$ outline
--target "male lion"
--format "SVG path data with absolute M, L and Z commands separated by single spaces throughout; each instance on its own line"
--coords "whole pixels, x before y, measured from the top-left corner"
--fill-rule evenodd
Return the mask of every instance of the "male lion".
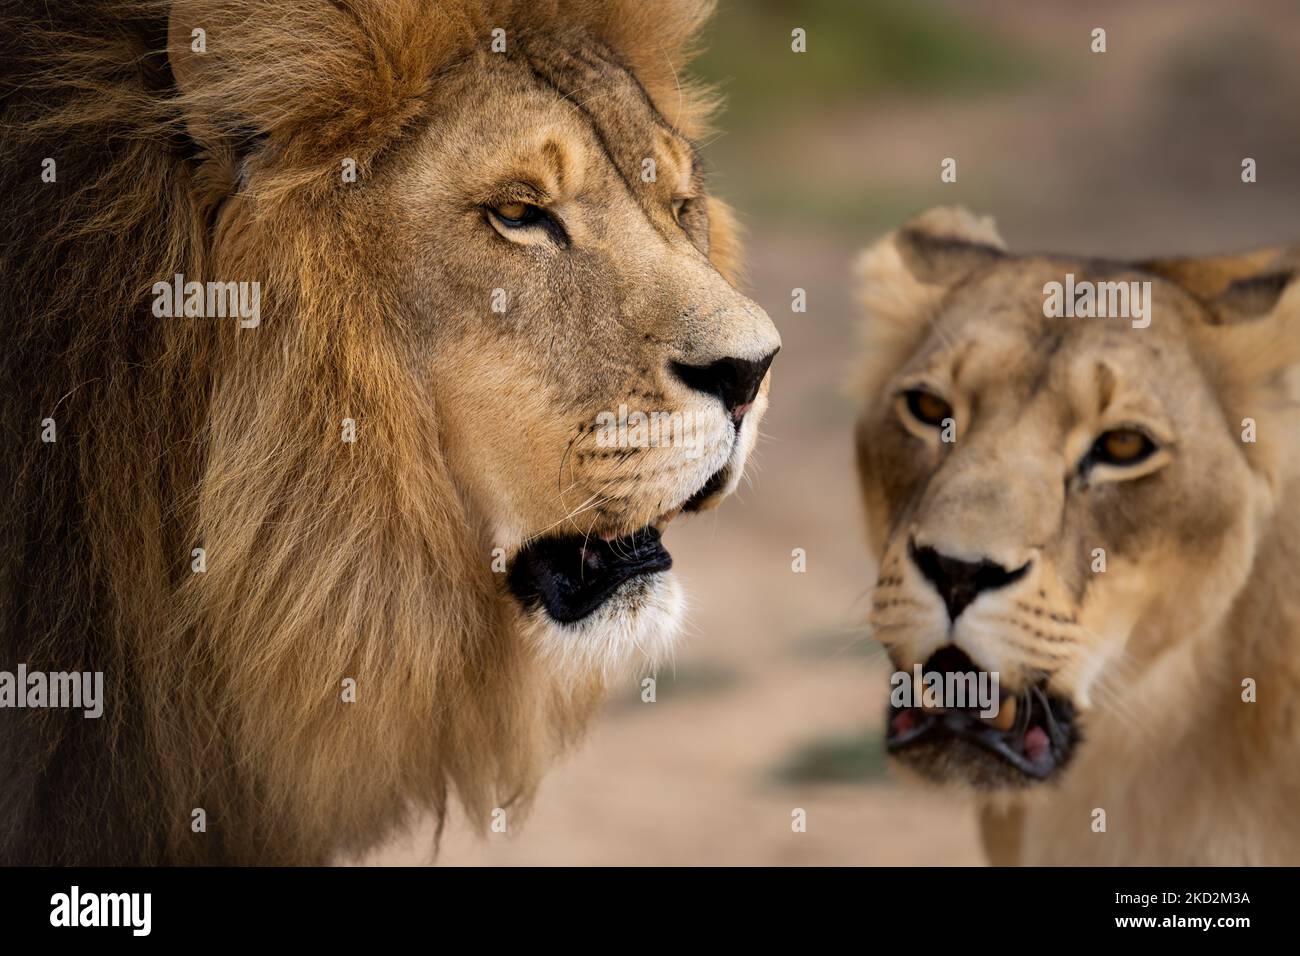
M 174 3 L 101 1 L 3 5 L 4 323 L 11 339 L 5 357 L 0 669 L 103 672 L 104 717 L 47 708 L 0 710 L 0 861 L 32 863 L 317 863 L 361 853 L 423 809 L 443 818 L 454 798 L 480 828 L 498 807 L 523 807 L 548 756 L 573 739 L 621 666 L 669 651 L 683 607 L 659 533 L 675 513 L 710 507 L 736 487 L 766 404 L 766 370 L 780 342 L 767 316 L 730 284 L 737 249 L 728 210 L 706 195 L 697 149 L 708 103 L 679 77 L 708 1 L 186 0 Z M 647 441 L 637 413 L 664 413 L 689 426 Z
M 1001 708 L 989 717 L 947 701 L 891 700 L 885 741 L 897 761 L 921 777 L 974 788 L 987 852 L 996 864 L 1300 864 L 1300 603 L 1294 583 L 1300 568 L 1300 439 L 1294 370 L 1300 359 L 1300 289 L 1297 250 L 1272 249 L 1246 255 L 1133 263 L 1007 253 L 992 224 L 961 210 L 937 209 L 912 221 L 867 251 L 861 261 L 862 294 L 868 315 L 867 404 L 857 429 L 858 459 L 878 572 L 869 623 L 898 669 L 924 675 L 987 672 L 1000 676 Z M 1044 303 L 1065 284 L 1123 283 L 1150 294 L 1129 316 L 1083 317 L 1096 306 L 1069 310 L 1075 318 L 1047 317 Z

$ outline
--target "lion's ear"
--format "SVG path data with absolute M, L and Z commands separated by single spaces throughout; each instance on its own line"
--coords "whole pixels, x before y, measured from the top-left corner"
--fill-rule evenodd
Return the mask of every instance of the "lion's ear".
M 276 144 L 283 164 L 293 167 L 336 167 L 344 155 L 363 165 L 422 110 L 435 69 L 456 53 L 469 26 L 464 17 L 418 0 L 357 0 L 347 3 L 324 3 L 314 0 L 174 0 L 169 17 L 167 55 L 179 93 L 178 108 L 192 138 L 209 149 L 234 146 L 243 140 L 270 140 Z
M 865 316 L 866 355 L 862 377 L 866 390 L 872 390 L 889 368 L 894 368 L 918 342 L 948 288 L 980 268 L 1006 256 L 1005 246 L 990 217 L 978 218 L 963 208 L 941 207 L 924 212 L 874 244 L 859 257 L 855 268 L 859 301 Z
M 561 0 L 552 16 L 557 19 L 585 23 L 595 36 L 610 47 L 633 74 L 667 122 L 692 140 L 700 140 L 711 131 L 710 119 L 720 106 L 720 99 L 709 86 L 703 85 L 686 73 L 686 68 L 701 50 L 703 29 L 713 14 L 717 0 L 595 0 Z
M 167 57 L 177 89 L 185 103 L 185 95 L 195 99 L 203 88 L 205 77 L 207 30 L 197 24 L 210 21 L 202 15 L 202 5 L 192 0 L 177 0 L 170 12 L 168 20 Z M 221 124 L 218 117 L 202 115 L 200 110 L 182 107 L 187 133 L 195 142 L 209 149 L 219 146 L 221 139 Z

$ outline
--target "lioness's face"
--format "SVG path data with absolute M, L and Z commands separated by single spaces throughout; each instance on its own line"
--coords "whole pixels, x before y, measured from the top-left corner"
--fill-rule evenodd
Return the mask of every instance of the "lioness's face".
M 940 293 L 905 355 L 873 394 L 858 429 L 859 456 L 880 565 L 870 613 L 871 628 L 901 672 L 992 672 L 1000 677 L 999 713 L 980 717 L 973 701 L 965 708 L 891 706 L 886 742 L 897 759 L 932 779 L 963 781 L 982 787 L 1022 786 L 1054 776 L 1086 742 L 1088 723 L 1141 694 L 1144 679 L 1161 667 L 1179 667 L 1176 645 L 1192 642 L 1225 613 L 1250 569 L 1262 493 L 1241 449 L 1239 423 L 1230 422 L 1187 339 L 1188 324 L 1208 322 L 1203 307 L 1176 285 L 1119 266 L 989 255 L 987 261 Z M 1044 316 L 1044 287 L 1071 272 L 1078 280 L 1150 282 L 1149 327 L 1135 328 L 1128 318 L 1050 318 Z
M 654 656 L 675 633 L 682 602 L 659 532 L 677 513 L 710 507 L 736 487 L 766 406 L 767 369 L 781 343 L 769 317 L 722 276 L 709 256 L 727 226 L 713 217 L 695 148 L 664 121 L 633 76 L 585 37 L 560 43 L 517 37 L 509 55 L 483 52 L 438 78 L 444 103 L 412 144 L 414 172 L 398 183 L 379 217 L 402 260 L 405 305 L 444 430 L 439 438 L 469 509 L 481 524 L 485 566 L 500 547 L 508 565 L 500 590 L 543 654 L 562 662 L 616 663 L 637 647 Z

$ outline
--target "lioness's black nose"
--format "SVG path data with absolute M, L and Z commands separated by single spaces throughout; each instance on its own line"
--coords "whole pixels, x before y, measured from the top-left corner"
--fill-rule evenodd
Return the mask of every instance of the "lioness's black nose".
M 689 365 L 674 361 L 669 364 L 672 372 L 690 388 L 718 397 L 734 421 L 739 422 L 752 403 L 778 348 L 761 359 L 751 360 L 729 357 L 701 366 Z
M 955 621 L 965 608 L 983 591 L 1001 588 L 1019 579 L 1027 571 L 1028 563 L 1018 569 L 1009 571 L 999 564 L 986 560 L 970 562 L 948 557 L 929 547 L 917 547 L 914 542 L 910 547 L 911 557 L 923 574 L 934 586 L 945 603 L 950 619 Z

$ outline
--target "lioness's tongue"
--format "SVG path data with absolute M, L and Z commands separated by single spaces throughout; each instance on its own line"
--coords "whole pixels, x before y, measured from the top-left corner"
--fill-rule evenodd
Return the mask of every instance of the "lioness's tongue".
M 1043 728 L 1035 725 L 1029 728 L 1024 735 L 1024 748 L 1025 754 L 1032 762 L 1037 762 L 1047 755 L 1050 748 L 1049 737 Z
M 577 622 L 599 608 L 621 584 L 635 576 L 672 568 L 671 557 L 662 545 L 658 529 L 647 527 L 630 535 L 610 541 L 573 536 L 540 540 L 523 549 L 516 557 L 509 573 L 509 587 L 524 606 L 542 604 L 553 619 L 563 623 Z

